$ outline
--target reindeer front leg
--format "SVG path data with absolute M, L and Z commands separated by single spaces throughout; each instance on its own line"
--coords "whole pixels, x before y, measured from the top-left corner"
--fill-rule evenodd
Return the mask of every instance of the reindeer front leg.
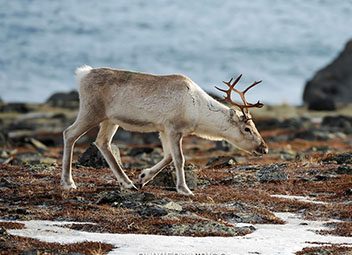
M 139 184 L 141 188 L 145 185 L 150 181 L 168 165 L 170 164 L 172 160 L 170 151 L 170 147 L 168 139 L 165 133 L 164 132 L 160 132 L 160 139 L 162 144 L 163 152 L 164 156 L 163 159 L 154 166 L 150 168 L 143 170 L 139 176 Z
M 182 133 L 173 131 L 168 131 L 170 132 L 166 132 L 168 137 L 171 155 L 175 166 L 176 172 L 177 181 L 176 188 L 177 192 L 184 195 L 189 195 L 187 196 L 193 195 L 192 191 L 189 189 L 186 183 L 185 178 L 184 167 L 185 161 L 182 149 Z

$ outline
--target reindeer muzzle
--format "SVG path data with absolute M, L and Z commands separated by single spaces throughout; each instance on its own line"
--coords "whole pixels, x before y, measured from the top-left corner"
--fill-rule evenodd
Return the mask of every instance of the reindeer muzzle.
M 256 153 L 261 154 L 267 154 L 268 152 L 268 147 L 263 141 L 255 150 Z

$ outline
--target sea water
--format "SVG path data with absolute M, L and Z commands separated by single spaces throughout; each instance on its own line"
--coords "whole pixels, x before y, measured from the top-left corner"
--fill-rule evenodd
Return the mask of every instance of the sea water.
M 221 81 L 243 73 L 243 82 L 238 86 L 242 87 L 256 80 L 264 81 L 250 93 L 249 97 L 252 101 L 260 99 L 266 103 L 280 103 L 301 104 L 304 85 L 314 74 L 317 70 L 329 63 L 342 49 L 347 40 L 352 38 L 352 1 L 320 0 L 258 0 L 254 1 L 240 0 L 200 0 L 196 1 L 184 0 L 110 0 L 98 1 L 94 0 L 76 1 L 67 0 L 53 1 L 31 0 L 0 0 L 0 98 L 6 101 L 20 101 L 43 102 L 51 93 L 59 91 L 68 91 L 76 88 L 73 74 L 76 67 L 86 64 L 96 67 L 106 66 L 158 74 L 181 73 L 187 75 L 207 91 L 215 92 L 214 85 L 221 86 Z

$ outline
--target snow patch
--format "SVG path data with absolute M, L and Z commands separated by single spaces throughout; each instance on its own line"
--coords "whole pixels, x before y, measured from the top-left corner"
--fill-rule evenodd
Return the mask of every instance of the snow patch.
M 271 197 L 286 199 L 290 200 L 294 200 L 302 202 L 317 204 L 328 204 L 327 202 L 319 201 L 317 201 L 313 198 L 307 196 L 303 196 L 285 195 L 271 195 Z
M 271 224 L 253 224 L 257 230 L 252 233 L 245 236 L 233 237 L 195 237 L 173 236 L 151 235 L 129 234 L 93 233 L 79 231 L 66 228 L 65 225 L 78 222 L 66 222 L 44 221 L 37 220 L 29 221 L 18 221 L 25 224 L 26 229 L 18 229 L 8 230 L 9 234 L 20 236 L 33 238 L 47 242 L 71 243 L 87 241 L 92 241 L 113 244 L 116 248 L 108 254 L 128 255 L 133 254 L 147 255 L 152 254 L 182 254 L 193 255 L 197 253 L 230 255 L 235 254 L 292 254 L 309 246 L 316 246 L 313 242 L 323 243 L 340 244 L 352 246 L 352 238 L 328 235 L 324 236 L 316 233 L 317 230 L 327 229 L 324 224 L 331 221 L 312 221 L 304 220 L 296 214 L 290 213 L 275 213 L 276 216 L 284 220 L 286 224 L 279 225 Z

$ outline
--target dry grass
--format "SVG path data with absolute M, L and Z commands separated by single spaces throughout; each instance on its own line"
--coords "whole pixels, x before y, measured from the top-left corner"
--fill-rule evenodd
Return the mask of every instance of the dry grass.
M 351 255 L 352 253 L 352 247 L 341 246 L 335 245 L 324 245 L 326 246 L 314 247 L 305 248 L 301 251 L 296 253 L 296 255 L 321 255 Z

